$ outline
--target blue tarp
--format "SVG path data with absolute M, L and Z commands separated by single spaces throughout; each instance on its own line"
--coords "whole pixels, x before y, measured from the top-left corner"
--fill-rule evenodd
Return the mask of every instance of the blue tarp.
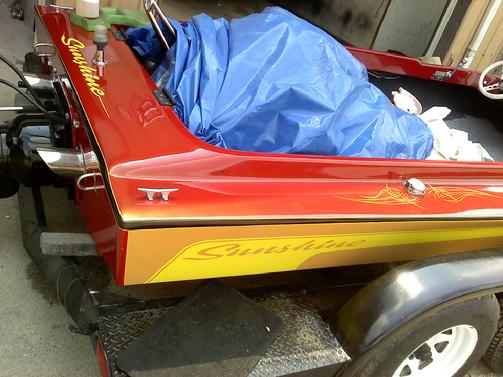
M 261 13 L 230 21 L 217 19 L 201 14 L 182 24 L 171 19 L 177 33 L 176 41 L 168 53 L 163 53 L 152 27 L 128 30 L 129 43 L 139 56 L 161 63 L 152 76 L 157 85 L 166 89 L 177 102 L 173 109 L 194 135 L 211 144 L 235 150 L 264 152 L 367 157 L 424 159 L 432 152 L 433 138 L 428 128 L 417 116 L 408 114 L 394 106 L 384 94 L 369 82 L 365 67 L 339 43 L 322 30 L 281 8 L 273 7 L 265 10 Z

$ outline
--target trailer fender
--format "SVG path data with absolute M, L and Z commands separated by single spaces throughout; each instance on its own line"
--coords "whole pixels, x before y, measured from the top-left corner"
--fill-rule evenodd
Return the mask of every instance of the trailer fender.
M 416 320 L 421 320 L 421 315 L 433 309 L 439 309 L 459 301 L 493 292 L 503 292 L 503 249 L 496 249 L 444 255 L 405 264 L 384 274 L 359 291 L 337 311 L 330 321 L 331 328 L 346 352 L 354 359 L 359 358 L 384 338 L 403 325 Z

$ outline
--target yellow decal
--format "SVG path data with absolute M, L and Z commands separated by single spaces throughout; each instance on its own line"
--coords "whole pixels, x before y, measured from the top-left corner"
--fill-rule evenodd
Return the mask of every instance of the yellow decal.
M 382 189 L 375 195 L 371 196 L 362 196 L 357 198 L 353 198 L 336 196 L 338 198 L 350 201 L 369 204 L 384 205 L 413 205 L 417 207 L 424 208 L 417 203 L 418 198 L 408 195 L 402 190 L 390 187 L 387 185 Z
M 105 93 L 100 86 L 99 82 L 100 78 L 96 74 L 97 70 L 89 66 L 87 61 L 83 55 L 82 56 L 81 50 L 86 46 L 80 41 L 72 37 L 68 38 L 64 35 L 61 38 L 62 43 L 66 46 L 73 56 L 73 63 L 78 65 L 80 71 L 82 75 L 86 81 L 88 87 L 92 94 L 93 94 L 101 99 L 105 94 Z
M 205 241 L 190 245 L 185 248 L 152 276 L 147 282 L 157 282 L 256 274 L 270 272 L 295 270 L 308 259 L 321 254 L 330 255 L 334 258 L 340 258 L 341 252 L 355 250 L 417 244 L 433 243 L 458 240 L 480 239 L 503 236 L 503 228 L 499 227 L 481 229 L 469 228 L 392 232 L 345 234 L 330 236 L 308 236 L 285 238 L 270 238 L 217 240 Z
M 470 197 L 475 198 L 490 198 L 503 199 L 503 197 L 485 192 L 480 190 L 469 189 L 460 187 L 436 187 L 429 185 L 430 191 L 434 196 L 435 200 L 442 201 L 455 204 L 461 202 L 465 199 Z
M 367 204 L 395 206 L 400 205 L 411 205 L 419 208 L 426 209 L 418 203 L 422 198 L 411 196 L 405 193 L 402 189 L 392 188 L 387 185 L 376 194 L 371 196 L 349 197 L 335 196 L 338 198 L 345 200 Z M 480 190 L 469 189 L 460 187 L 435 187 L 429 184 L 428 187 L 427 196 L 432 195 L 435 201 L 445 202 L 455 204 L 459 203 L 468 198 L 488 198 L 503 199 L 503 197 L 485 192 Z

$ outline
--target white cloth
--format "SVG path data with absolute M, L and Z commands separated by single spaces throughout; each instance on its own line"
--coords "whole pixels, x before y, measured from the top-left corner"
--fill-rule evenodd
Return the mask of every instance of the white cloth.
M 433 107 L 418 116 L 427 124 L 433 135 L 434 139 L 434 148 L 427 160 L 444 160 L 467 161 L 495 162 L 494 160 L 485 149 L 478 143 L 474 143 L 469 140 L 469 136 L 467 132 L 457 130 L 449 128 L 443 119 L 449 115 L 451 110 L 445 107 Z

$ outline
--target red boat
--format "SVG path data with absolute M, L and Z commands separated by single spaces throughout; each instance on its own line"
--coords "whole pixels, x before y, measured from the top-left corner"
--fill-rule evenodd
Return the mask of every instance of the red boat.
M 67 14 L 48 8 L 38 8 L 44 27 L 38 27 L 38 41 L 52 43 L 60 54 L 63 66 L 54 65 L 58 72 L 67 72 L 68 87 L 63 86 L 70 103 L 70 121 L 80 127 L 72 127 L 72 153 L 95 153 L 103 179 L 95 191 L 92 178 L 81 179 L 81 185 L 89 185 L 90 191 L 77 190 L 77 201 L 88 230 L 120 285 L 253 274 L 288 270 L 413 259 L 445 252 L 502 245 L 503 184 L 497 181 L 503 174 L 503 164 L 388 160 L 360 160 L 319 156 L 278 155 L 239 152 L 212 147 L 193 136 L 169 107 L 161 104 L 154 93 L 157 88 L 125 42 L 110 37 L 106 52 L 108 61 L 104 77 L 95 81 L 85 76 L 92 64 L 95 53 L 93 33 L 71 24 Z M 448 72 L 450 68 L 422 65 L 415 59 L 359 49 L 350 49 L 369 69 L 431 80 L 437 72 Z M 495 105 L 470 88 L 453 87 L 452 83 L 476 87 L 478 74 L 461 70 L 448 82 L 425 82 L 431 91 L 443 90 L 460 91 L 490 106 Z M 419 197 L 408 194 L 403 183 L 411 178 L 421 179 L 427 186 L 426 195 Z M 150 201 L 142 188 L 160 192 Z M 81 174 L 99 173 L 91 167 Z M 169 193 L 169 200 L 162 200 L 161 192 Z M 145 248 L 149 249 L 149 258 L 145 261 Z M 340 253 L 333 250 L 351 250 L 351 253 Z M 101 216 L 96 217 L 96 207 L 100 208 Z M 245 259 L 247 263 L 240 263 L 234 259 Z
M 31 105 L 23 107 L 7 126 L 1 129 L 0 162 L 3 197 L 16 193 L 18 183 L 35 188 L 47 184 L 67 187 L 100 256 L 104 259 L 119 286 L 218 278 L 379 263 L 415 261 L 383 275 L 341 307 L 331 322 L 338 339 L 353 360 L 347 375 L 386 375 L 388 370 L 369 367 L 370 357 L 380 360 L 376 350 L 390 352 L 390 339 L 396 339 L 400 331 L 412 338 L 407 327 L 418 318 L 426 324 L 425 337 L 404 348 L 413 356 L 423 341 L 436 334 L 465 334 L 465 344 L 469 346 L 473 327 L 479 341 L 450 375 L 456 375 L 483 354 L 493 338 L 499 314 L 494 293 L 503 290 L 503 162 L 482 162 L 361 158 L 245 152 L 220 148 L 201 141 L 191 133 L 174 112 L 165 96 L 124 40 L 124 26 L 111 25 L 104 53 L 108 64 L 100 67 L 94 33 L 72 23 L 69 10 L 48 6 L 37 6 L 37 44 L 26 60 L 23 87 L 28 89 Z M 484 97 L 479 90 L 493 95 L 503 88 L 497 77 L 467 70 L 420 63 L 417 59 L 393 54 L 348 47 L 349 51 L 371 71 L 371 82 L 388 94 L 392 88 L 405 87 L 421 99 L 423 107 L 447 106 L 460 117 L 468 118 L 481 143 L 497 160 L 502 147 L 501 102 Z M 482 328 L 470 318 L 444 324 L 443 312 L 454 318 L 473 311 L 473 300 L 480 300 L 479 308 L 490 327 Z M 55 243 L 47 231 L 41 236 L 43 253 L 54 255 Z M 430 319 L 433 312 L 445 328 L 437 329 Z M 96 331 L 82 320 L 79 324 L 89 332 Z M 60 245 L 61 254 L 71 255 L 68 248 Z M 82 251 L 83 243 L 69 243 Z M 82 311 L 71 316 L 81 319 Z

